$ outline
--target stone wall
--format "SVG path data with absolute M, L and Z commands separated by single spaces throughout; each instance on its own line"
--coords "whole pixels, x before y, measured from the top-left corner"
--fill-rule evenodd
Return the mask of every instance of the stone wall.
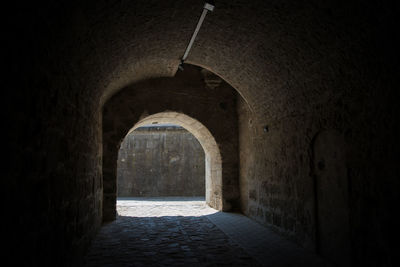
M 396 243 L 397 215 L 399 202 L 398 125 L 399 104 L 398 75 L 398 10 L 395 1 L 305 1 L 217 0 L 215 10 L 208 14 L 186 62 L 202 67 L 220 76 L 238 92 L 239 99 L 240 173 L 241 195 L 237 191 L 238 171 L 236 93 L 226 89 L 226 83 L 214 89 L 206 88 L 201 77 L 186 70 L 175 75 L 181 58 L 198 20 L 204 1 L 196 0 L 157 1 L 61 1 L 10 2 L 4 15 L 4 64 L 6 68 L 2 93 L 5 167 L 2 181 L 5 230 L 12 234 L 4 240 L 7 255 L 19 266 L 76 266 L 104 218 L 114 218 L 116 205 L 106 205 L 115 201 L 117 152 L 121 141 L 128 131 L 143 115 L 172 110 L 184 113 L 202 122 L 211 132 L 220 147 L 223 164 L 224 197 L 233 203 L 241 200 L 243 211 L 252 218 L 272 227 L 310 249 L 320 249 L 319 217 L 316 199 L 326 186 L 318 187 L 318 181 L 331 176 L 328 172 L 338 167 L 332 175 L 346 174 L 348 184 L 349 234 L 353 266 L 393 266 L 397 258 Z M 338 154 L 346 159 L 335 160 L 333 143 L 346 148 Z
M 117 197 L 148 197 L 171 196 L 205 196 L 205 162 L 204 151 L 197 139 L 189 132 L 182 127 L 172 126 L 163 126 L 159 127 L 141 127 L 127 135 L 121 145 L 118 156 L 117 179 Z

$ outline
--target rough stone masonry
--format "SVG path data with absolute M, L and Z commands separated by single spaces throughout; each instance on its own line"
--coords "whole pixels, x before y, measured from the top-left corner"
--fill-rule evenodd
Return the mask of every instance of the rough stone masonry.
M 205 160 L 204 151 L 197 139 L 189 132 L 182 127 L 178 126 L 161 126 L 157 127 L 141 127 L 132 132 L 127 135 L 121 145 L 118 156 L 117 177 L 117 197 L 150 197 L 173 196 L 204 196 L 205 192 Z
M 4 229 L 12 235 L 4 240 L 7 255 L 19 266 L 79 266 L 85 252 L 105 219 L 114 219 L 116 211 L 116 165 L 120 141 L 142 116 L 167 111 L 181 112 L 201 122 L 214 137 L 221 153 L 222 167 L 221 195 L 215 198 L 237 207 L 246 215 L 274 229 L 303 246 L 343 266 L 397 266 L 398 256 L 396 229 L 400 186 L 398 157 L 399 145 L 399 79 L 398 5 L 397 1 L 365 1 L 218 0 L 214 11 L 208 15 L 196 39 L 186 63 L 209 71 L 225 81 L 218 87 L 207 88 L 199 71 L 187 69 L 177 73 L 178 66 L 204 5 L 204 0 L 61 1 L 10 1 L 2 17 L 5 73 L 2 94 L 2 124 L 5 133 L 3 154 L 5 169 L 1 180 Z M 339 228 L 334 223 L 338 216 L 344 219 Z M 325 194 L 333 184 L 337 193 Z

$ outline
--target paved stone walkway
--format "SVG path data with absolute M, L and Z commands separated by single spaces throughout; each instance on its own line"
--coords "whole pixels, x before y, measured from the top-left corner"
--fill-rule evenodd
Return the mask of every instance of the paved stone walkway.
M 116 221 L 103 226 L 93 243 L 85 260 L 85 266 L 227 266 L 330 266 L 319 258 L 312 254 L 308 253 L 289 242 L 284 240 L 264 227 L 240 214 L 223 213 L 206 206 L 203 199 L 195 198 L 132 198 L 118 200 L 117 205 L 118 217 Z

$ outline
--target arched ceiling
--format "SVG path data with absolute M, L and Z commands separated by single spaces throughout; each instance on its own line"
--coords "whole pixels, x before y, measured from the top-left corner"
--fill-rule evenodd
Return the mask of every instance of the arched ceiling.
M 215 11 L 208 13 L 186 62 L 207 69 L 220 76 L 238 91 L 258 116 L 273 119 L 291 115 L 296 108 L 303 106 L 309 94 L 315 94 L 313 87 L 324 88 L 315 71 L 330 73 L 328 76 L 335 76 L 333 69 L 325 69 L 320 66 L 338 55 L 329 50 L 336 45 L 336 39 L 330 38 L 332 42 L 320 42 L 321 36 L 327 37 L 330 33 L 330 24 L 324 24 L 328 20 L 320 14 L 321 6 L 290 1 L 235 1 L 221 0 L 216 3 Z M 78 47 L 75 52 L 80 69 L 87 74 L 83 82 L 85 87 L 91 87 L 101 106 L 116 92 L 135 82 L 157 77 L 170 77 L 175 75 L 180 60 L 190 39 L 202 10 L 204 1 L 196 0 L 176 1 L 112 1 L 96 2 L 95 6 L 89 5 L 77 7 L 71 22 L 74 26 L 70 36 L 70 44 Z

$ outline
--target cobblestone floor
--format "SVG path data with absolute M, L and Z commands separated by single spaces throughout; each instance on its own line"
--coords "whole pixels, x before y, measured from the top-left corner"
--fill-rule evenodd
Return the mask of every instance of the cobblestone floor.
M 187 198 L 133 198 L 118 200 L 117 205 L 118 217 L 116 221 L 104 225 L 94 241 L 85 260 L 85 266 L 226 266 L 329 266 L 316 256 L 307 253 L 288 242 L 283 240 L 263 227 L 242 215 L 219 212 L 205 205 L 203 199 Z M 271 238 L 271 243 L 266 242 L 265 238 Z M 293 257 L 288 257 L 285 253 L 289 253 Z

